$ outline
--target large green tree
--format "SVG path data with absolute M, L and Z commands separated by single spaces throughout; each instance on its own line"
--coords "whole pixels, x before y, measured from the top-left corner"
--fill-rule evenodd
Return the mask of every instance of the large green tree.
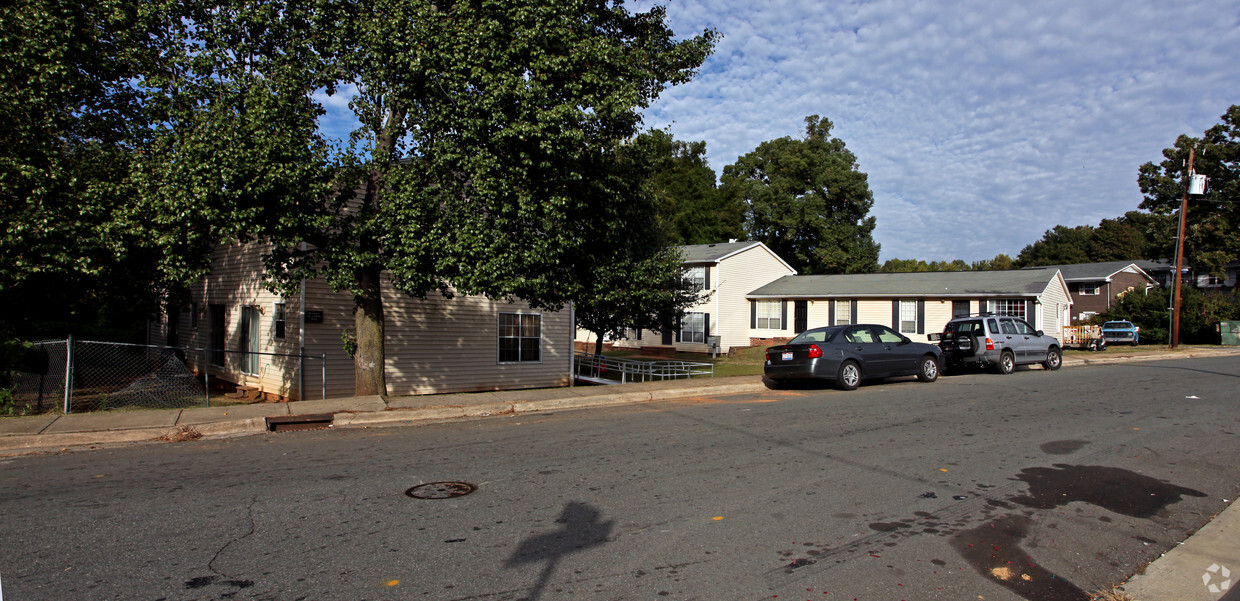
M 16 0 L 0 5 L 0 139 L 0 316 L 0 334 L 25 337 L 82 334 L 116 335 L 118 329 L 155 311 L 164 285 L 154 265 L 158 247 L 117 219 L 136 196 L 128 176 L 137 150 L 152 136 L 153 112 L 136 80 L 157 67 L 167 39 L 162 30 L 169 17 L 159 2 L 138 3 L 131 0 Z
M 806 131 L 803 139 L 787 137 L 765 142 L 724 169 L 721 188 L 725 197 L 745 208 L 745 233 L 749 238 L 762 241 L 802 274 L 867 273 L 878 269 L 879 246 L 872 237 L 876 219 L 868 214 L 874 202 L 865 175 L 858 168 L 856 158 L 841 139 L 830 137 L 832 122 L 816 115 L 805 118 Z
M 705 141 L 687 142 L 674 139 L 672 135 L 662 130 L 652 130 L 642 134 L 643 144 L 652 155 L 653 160 L 651 181 L 658 206 L 658 218 L 667 235 L 668 243 L 678 245 L 709 244 L 739 237 L 742 231 L 743 211 L 738 203 L 730 202 L 716 188 L 716 175 L 706 160 L 706 145 Z
M 1194 171 L 1209 178 L 1209 192 L 1204 196 L 1190 198 L 1184 251 L 1187 263 L 1199 269 L 1221 274 L 1226 264 L 1240 259 L 1240 175 L 1240 105 L 1232 105 L 1221 117 L 1221 122 L 1205 131 L 1200 139 L 1181 134 L 1173 146 L 1163 151 L 1164 160 L 1158 164 L 1150 162 L 1139 167 L 1138 183 L 1144 196 L 1141 208 L 1162 216 L 1178 215 L 1184 193 L 1184 178 L 1191 149 L 1195 148 Z

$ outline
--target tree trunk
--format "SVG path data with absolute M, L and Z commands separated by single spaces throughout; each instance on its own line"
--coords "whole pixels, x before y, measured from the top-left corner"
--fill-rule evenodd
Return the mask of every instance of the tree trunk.
M 358 275 L 359 293 L 354 296 L 355 303 L 354 314 L 357 348 L 354 356 L 355 374 L 355 394 L 359 396 L 386 395 L 384 333 L 385 325 L 380 284 L 381 270 L 377 267 L 368 267 L 359 270 Z
M 602 355 L 603 339 L 602 341 L 603 336 L 600 332 L 595 332 L 596 336 L 595 350 L 594 353 L 596 355 Z

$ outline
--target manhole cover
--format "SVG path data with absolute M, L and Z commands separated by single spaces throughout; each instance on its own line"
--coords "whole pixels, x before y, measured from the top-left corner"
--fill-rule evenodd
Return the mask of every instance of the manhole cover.
M 447 499 L 467 495 L 477 490 L 477 486 L 471 483 L 448 481 L 446 482 L 436 482 L 419 485 L 408 489 L 404 494 L 417 499 Z

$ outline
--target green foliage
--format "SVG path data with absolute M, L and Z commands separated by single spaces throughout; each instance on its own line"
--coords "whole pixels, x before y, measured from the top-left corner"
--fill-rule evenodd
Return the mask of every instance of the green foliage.
M 1164 160 L 1160 164 L 1146 163 L 1139 168 L 1138 183 L 1144 196 L 1140 207 L 1158 215 L 1177 216 L 1184 194 L 1184 181 L 1190 149 L 1196 148 L 1194 171 L 1206 175 L 1209 181 L 1209 191 L 1205 196 L 1189 199 L 1184 255 L 1188 264 L 1216 275 L 1221 275 L 1226 264 L 1240 258 L 1240 210 L 1240 105 L 1232 105 L 1221 117 L 1221 122 L 1205 131 L 1201 139 L 1180 135 L 1174 146 L 1163 151 Z
M 705 159 L 706 145 L 705 141 L 687 142 L 675 140 L 667 131 L 651 130 L 640 135 L 639 143 L 650 151 L 653 161 L 651 181 L 658 206 L 659 222 L 667 234 L 668 243 L 675 245 L 709 244 L 737 238 L 741 235 L 743 211 L 739 204 L 727 200 L 718 190 L 715 183 L 716 175 Z
M 687 308 L 702 301 L 704 297 L 685 276 L 685 270 L 678 249 L 667 244 L 658 216 L 661 204 L 656 195 L 657 185 L 651 181 L 652 166 L 663 158 L 659 152 L 651 152 L 649 145 L 661 143 L 658 139 L 643 136 L 616 156 L 617 164 L 608 169 L 610 188 L 595 204 L 598 208 L 591 226 L 605 243 L 596 245 L 591 252 L 578 258 L 576 277 L 581 290 L 573 305 L 578 326 L 595 334 L 598 348 L 605 336 L 620 337 L 626 328 L 662 329 L 677 321 Z M 609 198 L 624 198 L 625 202 L 609 202 Z
M 1147 259 L 1152 260 L 1169 257 L 1172 253 L 1167 243 L 1174 243 L 1174 221 L 1167 216 L 1136 211 L 1130 211 L 1115 219 L 1104 219 L 1096 227 L 1085 225 L 1073 227 L 1057 226 L 1045 232 L 1043 238 L 1025 247 L 1015 260 L 1015 267 L 1028 267 Z
M 1219 336 L 1215 328 L 1218 321 L 1240 320 L 1240 298 L 1233 294 L 1205 293 L 1193 287 L 1184 286 L 1180 319 L 1180 343 L 1193 344 L 1218 344 Z M 1140 335 L 1143 343 L 1154 344 L 1168 344 L 1170 291 L 1162 289 L 1152 289 L 1145 294 L 1131 292 L 1118 298 L 1108 310 L 1092 318 L 1091 323 L 1099 324 L 1111 320 L 1129 320 L 1141 328 Z
M 744 228 L 747 237 L 764 243 L 802 274 L 869 273 L 878 269 L 879 245 L 873 241 L 874 218 L 867 215 L 874 204 L 865 173 L 859 171 L 856 158 L 839 138 L 829 138 L 832 122 L 816 115 L 805 118 L 806 132 L 804 139 L 782 138 L 765 142 L 724 169 L 721 189 L 726 198 L 746 208 Z

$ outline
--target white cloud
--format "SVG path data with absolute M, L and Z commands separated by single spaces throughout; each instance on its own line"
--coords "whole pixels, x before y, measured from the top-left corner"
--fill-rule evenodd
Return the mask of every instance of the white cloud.
M 714 27 L 725 36 L 695 81 L 668 91 L 647 113 L 647 126 L 668 128 L 681 140 L 706 140 L 712 167 L 718 171 L 765 140 L 802 134 L 803 117 L 818 113 L 835 123 L 834 131 L 856 155 L 876 197 L 877 239 L 883 246 L 883 257 L 980 260 L 1001 253 L 1014 255 L 1054 225 L 1094 224 L 1136 208 L 1142 199 L 1135 183 L 1138 165 L 1158 159 L 1179 133 L 1198 135 L 1240 98 L 1240 26 L 1234 6 L 1221 0 L 1176 5 L 1147 0 L 1123 3 L 1083 3 L 1058 0 L 1035 4 L 896 1 L 825 3 L 819 1 L 743 3 L 701 0 L 672 2 L 667 9 L 672 28 L 683 36 Z M 961 223 L 986 224 L 975 237 L 956 234 Z M 630 5 L 631 10 L 645 10 L 649 2 Z

